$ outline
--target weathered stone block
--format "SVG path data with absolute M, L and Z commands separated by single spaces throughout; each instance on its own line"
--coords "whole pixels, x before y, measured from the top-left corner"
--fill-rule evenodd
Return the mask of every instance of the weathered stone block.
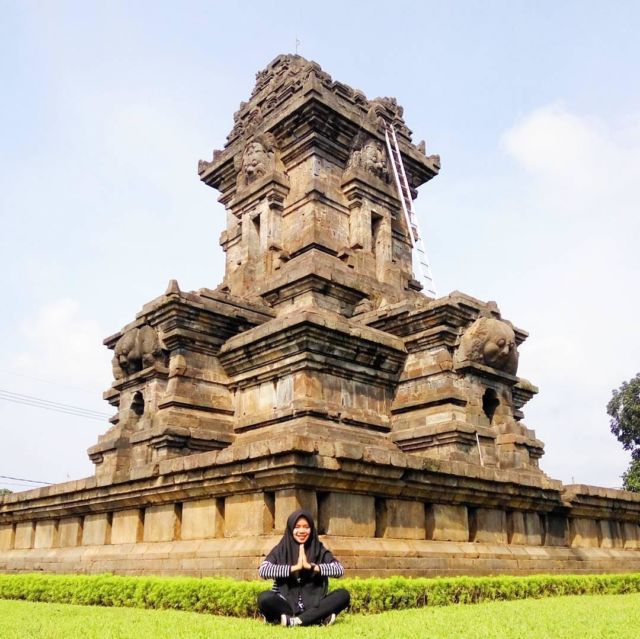
M 58 541 L 58 520 L 41 520 L 36 523 L 35 537 L 34 544 L 34 548 L 52 548 L 56 546 Z
M 26 549 L 33 548 L 35 529 L 35 522 L 20 522 L 16 524 L 15 532 L 14 547 L 16 549 Z
M 569 527 L 567 517 L 560 515 L 546 515 L 546 531 L 544 540 L 544 544 L 548 546 L 563 546 L 568 545 Z
M 143 541 L 147 542 L 168 541 L 179 539 L 180 529 L 180 524 L 178 516 L 178 508 L 176 504 L 163 504 L 145 508 Z
M 82 537 L 82 517 L 69 517 L 60 520 L 58 528 L 58 543 L 60 547 L 74 547 L 80 545 Z
M 525 513 L 524 518 L 526 537 L 528 545 L 542 545 L 544 538 L 544 527 L 542 517 L 537 513 Z
M 111 513 L 88 514 L 84 519 L 82 538 L 82 545 L 102 545 L 110 543 L 111 531 Z
M 507 520 L 505 511 L 496 509 L 477 508 L 474 513 L 475 525 L 475 533 L 473 540 L 480 543 L 486 543 L 507 544 Z
M 543 530 L 540 516 L 536 513 L 528 513 L 520 511 L 509 512 L 507 521 L 509 537 L 509 543 L 517 545 L 541 545 L 543 540 Z
M 426 520 L 427 528 L 427 538 L 436 541 L 454 541 L 465 542 L 469 541 L 469 531 L 468 512 L 466 506 L 458 506 L 438 504 L 432 504 L 427 507 L 427 516 Z
M 622 522 L 622 531 L 624 542 L 623 547 L 626 549 L 640 549 L 640 528 L 637 524 L 630 522 Z
M 298 489 L 286 489 L 275 492 L 275 519 L 274 528 L 277 533 L 285 529 L 287 520 L 290 514 L 300 509 L 308 510 L 312 514 L 314 521 L 318 522 L 317 509 L 318 511 L 316 495 L 314 491 Z
M 376 537 L 407 539 L 426 539 L 426 519 L 425 506 L 423 502 L 405 500 L 387 499 L 381 501 L 376 510 Z
M 222 536 L 224 531 L 224 524 L 223 517 L 216 499 L 212 498 L 184 502 L 182 510 L 181 538 L 185 540 L 213 538 Z
M 225 537 L 244 536 L 267 533 L 272 531 L 274 526 L 274 509 L 270 497 L 262 493 L 252 493 L 231 496 L 225 499 L 225 518 L 224 533 Z
M 605 548 L 623 548 L 624 542 L 620 525 L 620 522 L 613 520 L 599 520 L 600 534 L 600 547 Z
M 0 527 L 0 550 L 11 550 L 14 546 L 15 529 L 13 524 L 2 524 Z
M 582 518 L 571 518 L 569 523 L 570 531 L 570 546 L 575 547 L 594 548 L 599 547 L 600 543 L 599 537 L 600 533 L 599 527 L 596 521 L 592 519 Z
M 508 537 L 508 543 L 513 544 L 527 544 L 524 517 L 524 513 L 520 511 L 514 511 L 507 514 Z
M 331 535 L 363 537 L 373 537 L 375 533 L 375 498 L 371 496 L 340 493 L 329 493 L 319 502 L 319 529 L 321 533 Z
M 111 544 L 134 543 L 142 541 L 143 537 L 143 518 L 141 509 L 131 509 L 127 510 L 113 512 L 111 532 Z

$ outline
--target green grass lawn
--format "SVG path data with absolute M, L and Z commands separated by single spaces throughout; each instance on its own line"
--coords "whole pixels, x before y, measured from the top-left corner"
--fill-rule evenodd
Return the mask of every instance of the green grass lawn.
M 120 608 L 105 608 L 0 600 L 0 639 L 244 639 L 271 639 L 292 634 L 301 638 L 322 636 L 328 639 L 363 638 L 372 639 L 402 638 L 431 639 L 636 639 L 640 634 L 640 594 L 562 597 L 537 600 L 531 599 L 516 601 L 417 609 L 371 615 L 343 615 L 334 626 L 327 628 L 290 629 L 268 626 L 256 620 L 208 616 L 194 613 Z

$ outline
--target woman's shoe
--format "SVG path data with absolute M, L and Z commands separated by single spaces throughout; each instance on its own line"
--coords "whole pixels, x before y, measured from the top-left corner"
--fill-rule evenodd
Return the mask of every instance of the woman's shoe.
M 331 625 L 336 621 L 336 615 L 337 614 L 333 613 L 332 614 L 328 616 L 324 619 L 322 620 L 321 625 L 322 625 L 326 626 Z
M 293 627 L 297 626 L 302 625 L 302 621 L 297 617 L 289 616 L 285 614 L 281 614 L 281 625 L 287 627 Z

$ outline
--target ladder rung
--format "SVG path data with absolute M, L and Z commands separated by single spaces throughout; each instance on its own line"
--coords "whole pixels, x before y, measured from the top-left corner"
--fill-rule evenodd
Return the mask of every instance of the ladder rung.
M 392 166 L 397 187 L 401 202 L 410 241 L 413 249 L 414 272 L 418 271 L 415 267 L 417 261 L 422 277 L 424 290 L 431 295 L 436 296 L 435 288 L 426 252 L 418 230 L 417 220 L 413 207 L 413 202 L 400 151 L 394 127 L 392 123 L 384 123 L 385 138 L 389 155 L 392 161 Z

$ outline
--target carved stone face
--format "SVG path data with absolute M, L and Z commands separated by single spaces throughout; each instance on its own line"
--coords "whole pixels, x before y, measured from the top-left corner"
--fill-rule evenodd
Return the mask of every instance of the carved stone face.
M 492 326 L 492 330 L 487 335 L 486 340 L 483 345 L 483 357 L 484 363 L 495 368 L 501 369 L 505 369 L 512 359 L 516 349 L 515 336 L 513 330 L 505 323 L 496 321 L 496 324 Z
M 485 317 L 477 320 L 466 330 L 462 337 L 455 359 L 458 363 L 467 360 L 476 361 L 490 367 L 510 373 L 515 374 L 517 370 L 519 356 L 515 339 L 515 333 L 509 324 L 498 319 Z
M 270 159 L 268 154 L 261 143 L 255 141 L 248 144 L 243 154 L 243 160 L 242 165 L 247 183 L 260 176 L 265 175 Z
M 379 142 L 373 141 L 369 141 L 364 147 L 362 151 L 362 159 L 363 167 L 371 171 L 375 174 L 381 177 L 387 173 L 386 160 L 383 148 Z

